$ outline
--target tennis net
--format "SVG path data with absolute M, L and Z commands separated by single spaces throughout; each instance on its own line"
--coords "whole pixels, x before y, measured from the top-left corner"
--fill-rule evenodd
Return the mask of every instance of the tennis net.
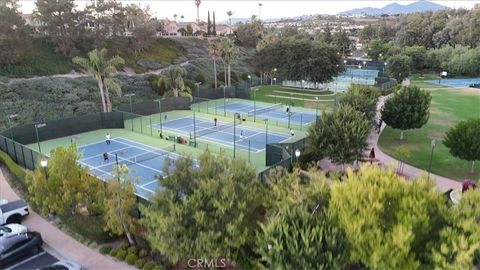
M 170 153 L 175 151 L 175 145 L 173 144 L 166 147 L 157 150 L 151 151 L 127 158 L 118 157 L 120 160 L 120 162 L 129 165 L 139 163 L 148 160 L 164 156 L 169 154 Z
M 207 128 L 197 131 L 196 132 L 196 137 L 199 137 L 207 135 L 212 133 L 230 128 L 234 126 L 234 122 L 229 122 L 227 123 L 217 123 L 217 126 L 211 127 L 212 128 Z
M 259 114 L 263 113 L 277 109 L 278 109 L 282 108 L 282 104 L 277 104 L 272 106 L 271 106 L 254 110 L 248 112 L 248 116 L 253 116 L 255 114 Z

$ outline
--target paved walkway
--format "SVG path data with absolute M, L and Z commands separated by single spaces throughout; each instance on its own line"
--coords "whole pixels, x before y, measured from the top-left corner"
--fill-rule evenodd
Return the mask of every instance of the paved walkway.
M 86 269 L 106 269 L 104 270 L 137 269 L 124 263 L 115 261 L 113 258 L 101 254 L 96 251 L 85 246 L 66 234 L 34 212 L 30 208 L 30 215 L 25 218 L 22 223 L 28 227 L 32 231 L 36 231 L 40 232 L 46 245 L 44 245 L 45 249 L 60 259 L 67 259 L 75 261 L 79 263 Z M 19 196 L 15 193 L 3 176 L 1 169 L 0 171 L 0 197 L 12 201 L 18 200 Z
M 381 133 L 386 126 L 384 123 L 381 128 L 380 134 L 373 130 L 368 139 L 369 146 L 366 155 L 368 156 L 371 148 L 373 147 L 375 151 L 375 157 L 378 161 L 380 163 L 385 166 L 392 166 L 396 168 L 399 161 L 386 154 L 378 147 L 378 140 Z M 461 183 L 457 181 L 433 174 L 430 174 L 430 177 L 436 180 L 438 190 L 441 192 L 445 192 L 449 189 L 461 188 Z M 404 163 L 402 174 L 410 179 L 419 177 L 428 173 L 426 171 Z M 324 169 L 329 170 L 339 170 L 339 166 L 337 166 L 326 159 L 325 159 L 320 162 L 320 166 Z M 386 98 L 389 97 L 381 97 L 377 105 L 377 119 L 380 118 L 380 110 L 382 107 Z M 351 164 L 346 164 L 345 167 L 350 167 L 355 168 L 358 166 Z
M 378 140 L 381 133 L 386 126 L 384 123 L 381 128 L 380 134 L 377 134 L 374 130 L 370 135 L 368 140 L 369 144 L 369 149 L 374 148 L 375 150 L 375 156 L 379 161 L 379 162 L 388 166 L 389 165 L 394 164 L 395 167 L 399 161 L 386 154 L 378 147 Z M 434 178 L 437 184 L 439 191 L 444 192 L 450 189 L 455 189 L 461 187 L 461 183 L 457 181 L 433 174 L 430 174 L 430 177 Z M 426 171 L 412 166 L 404 163 L 404 165 L 402 173 L 409 178 L 415 178 L 427 173 Z M 380 118 L 380 111 L 383 105 L 386 98 L 382 96 L 377 104 L 377 118 Z

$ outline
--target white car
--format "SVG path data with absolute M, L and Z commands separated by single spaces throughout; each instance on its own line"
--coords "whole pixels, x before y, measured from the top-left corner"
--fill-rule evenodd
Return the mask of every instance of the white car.
M 28 230 L 29 229 L 25 226 L 20 224 L 11 223 L 13 224 L 9 224 L 0 226 L 0 237 L 6 237 L 10 235 L 13 235 L 22 233 L 26 233 Z
M 55 263 L 50 267 L 46 269 L 50 269 L 67 270 L 81 270 L 83 269 L 81 265 L 73 261 L 69 260 L 61 260 Z

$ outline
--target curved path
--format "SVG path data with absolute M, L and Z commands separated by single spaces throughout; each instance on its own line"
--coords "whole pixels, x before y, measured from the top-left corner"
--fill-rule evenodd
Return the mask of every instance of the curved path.
M 59 259 L 67 259 L 75 261 L 79 263 L 86 269 L 99 269 L 112 270 L 127 269 L 137 269 L 124 263 L 115 261 L 112 257 L 101 254 L 95 250 L 88 248 L 47 221 L 30 209 L 30 215 L 25 218 L 22 223 L 27 226 L 29 230 L 40 232 L 44 241 L 44 248 Z M 4 177 L 0 169 L 0 198 L 10 201 L 18 200 L 19 197 L 10 186 Z
M 381 133 L 386 126 L 384 123 L 381 128 L 380 134 L 377 134 L 374 130 L 370 135 L 368 140 L 369 144 L 369 149 L 374 148 L 375 150 L 375 156 L 379 161 L 381 163 L 385 165 L 391 165 L 396 166 L 399 161 L 386 154 L 378 147 L 378 140 Z M 461 183 L 457 181 L 447 178 L 433 174 L 430 174 L 430 177 L 434 178 L 437 184 L 438 191 L 444 192 L 450 189 L 455 189 L 461 187 Z M 427 173 L 426 171 L 404 163 L 404 167 L 402 173 L 409 178 L 415 178 Z M 380 111 L 387 97 L 381 96 L 377 104 L 377 118 L 380 118 Z

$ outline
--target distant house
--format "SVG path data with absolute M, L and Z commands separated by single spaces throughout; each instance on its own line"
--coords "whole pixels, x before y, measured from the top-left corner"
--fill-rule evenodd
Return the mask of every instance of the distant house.
M 33 14 L 22 14 L 21 16 L 25 21 L 26 25 L 30 26 L 35 29 L 36 29 L 40 27 L 44 25 L 43 24 L 42 22 L 38 20 L 33 17 Z

